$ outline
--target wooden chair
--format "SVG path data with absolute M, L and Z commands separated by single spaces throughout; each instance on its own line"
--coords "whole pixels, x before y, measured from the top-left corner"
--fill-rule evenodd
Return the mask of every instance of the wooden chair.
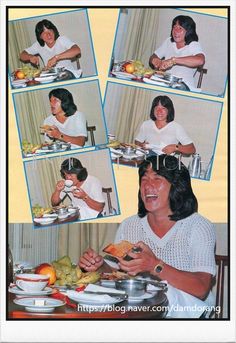
M 199 77 L 197 85 L 197 88 L 201 88 L 203 78 L 204 74 L 207 74 L 207 69 L 205 68 L 202 67 L 204 66 L 199 66 L 201 67 L 198 67 L 194 74 L 194 77 L 198 71 L 199 75 Z
M 110 193 L 112 192 L 112 188 L 111 187 L 107 188 L 104 188 L 103 186 L 102 191 L 103 192 L 106 194 L 107 198 L 107 204 L 108 210 L 108 214 L 105 212 L 102 214 L 107 215 L 117 214 L 117 212 L 115 208 L 113 208 L 111 200 L 111 196 Z
M 223 315 L 224 295 L 224 291 L 225 271 L 225 267 L 228 267 L 228 256 L 222 255 L 217 255 L 215 256 L 216 262 L 217 267 L 218 265 L 218 269 L 216 277 L 216 300 L 215 307 L 219 306 L 220 310 L 215 312 L 215 318 L 220 319 L 221 319 Z
M 77 63 L 76 64 L 77 70 L 81 69 L 80 62 L 81 54 L 80 54 L 76 56 L 70 61 Z
M 91 144 L 93 146 L 95 146 L 95 142 L 94 131 L 96 131 L 96 126 L 88 126 L 87 124 L 87 130 L 90 134 Z

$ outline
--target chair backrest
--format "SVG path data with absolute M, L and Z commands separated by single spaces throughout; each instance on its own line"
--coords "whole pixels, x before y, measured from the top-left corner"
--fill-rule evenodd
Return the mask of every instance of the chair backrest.
M 105 188 L 103 186 L 102 191 L 103 192 L 106 194 L 107 198 L 107 202 L 108 214 L 106 212 L 102 213 L 105 215 L 109 215 L 116 214 L 117 212 L 115 208 L 113 208 L 111 200 L 111 196 L 110 193 L 112 192 L 112 188 L 111 187 Z
M 77 68 L 77 70 L 81 69 L 80 62 L 80 60 L 81 54 L 80 54 L 76 56 L 70 61 L 75 62 L 75 64 Z
M 215 258 L 218 269 L 216 277 L 216 300 L 215 307 L 217 307 L 217 305 L 220 309 L 220 311 L 216 311 L 215 314 L 215 318 L 219 318 L 218 319 L 222 318 L 223 314 L 224 302 L 224 291 L 225 271 L 225 267 L 229 266 L 228 265 L 228 256 L 222 255 L 216 255 Z
M 194 74 L 194 77 L 198 71 L 199 75 L 199 77 L 197 85 L 197 88 L 201 88 L 203 77 L 204 74 L 207 74 L 207 69 L 205 68 L 202 67 L 204 66 L 199 66 L 201 67 L 198 67 Z
M 94 131 L 96 131 L 96 126 L 88 126 L 87 124 L 87 130 L 90 134 L 91 144 L 93 146 L 95 146 L 95 142 Z

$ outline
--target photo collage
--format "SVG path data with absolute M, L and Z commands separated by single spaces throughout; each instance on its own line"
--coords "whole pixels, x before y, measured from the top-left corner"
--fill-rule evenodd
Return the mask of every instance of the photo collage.
M 63 320 L 82 319 L 147 320 L 189 319 L 214 321 L 222 319 L 229 320 L 230 307 L 229 294 L 229 245 L 230 239 L 227 208 L 228 142 L 229 12 L 228 6 L 183 8 L 175 7 L 123 7 L 119 8 L 33 7 L 8 6 L 6 10 L 8 93 L 8 190 L 9 196 L 7 237 L 6 320 Z

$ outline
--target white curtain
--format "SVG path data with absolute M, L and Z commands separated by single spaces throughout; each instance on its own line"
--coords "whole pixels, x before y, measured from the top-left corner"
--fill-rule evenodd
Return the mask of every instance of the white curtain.
M 63 225 L 59 230 L 58 253 L 59 256 L 68 255 L 71 257 L 72 261 L 77 262 L 79 258 L 88 247 L 92 248 L 101 255 L 102 251 L 105 246 L 114 241 L 115 234 L 118 226 L 118 224 L 104 223 L 77 223 L 75 224 Z
M 8 29 L 9 29 L 8 36 L 9 34 L 8 44 L 9 60 L 10 72 L 12 72 L 20 67 L 22 67 L 24 64 L 20 61 L 19 56 L 22 51 L 27 47 L 30 45 L 30 39 L 28 31 L 23 21 L 15 21 L 13 22 L 9 22 Z
M 120 14 L 127 17 L 126 25 L 125 30 L 121 30 L 122 34 L 122 39 L 118 38 L 120 42 L 120 48 L 118 54 L 119 60 L 126 60 L 130 59 L 137 60 L 141 60 L 145 66 L 148 66 L 149 57 L 150 57 L 157 47 L 157 36 L 159 21 L 159 9 L 151 8 L 146 9 L 140 8 L 134 9 L 128 9 L 128 15 L 124 13 Z

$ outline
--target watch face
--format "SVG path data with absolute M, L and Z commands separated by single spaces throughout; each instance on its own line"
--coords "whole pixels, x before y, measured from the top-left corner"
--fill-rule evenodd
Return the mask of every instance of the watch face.
M 162 271 L 163 267 L 161 265 L 157 265 L 155 269 L 155 272 L 160 273 Z

